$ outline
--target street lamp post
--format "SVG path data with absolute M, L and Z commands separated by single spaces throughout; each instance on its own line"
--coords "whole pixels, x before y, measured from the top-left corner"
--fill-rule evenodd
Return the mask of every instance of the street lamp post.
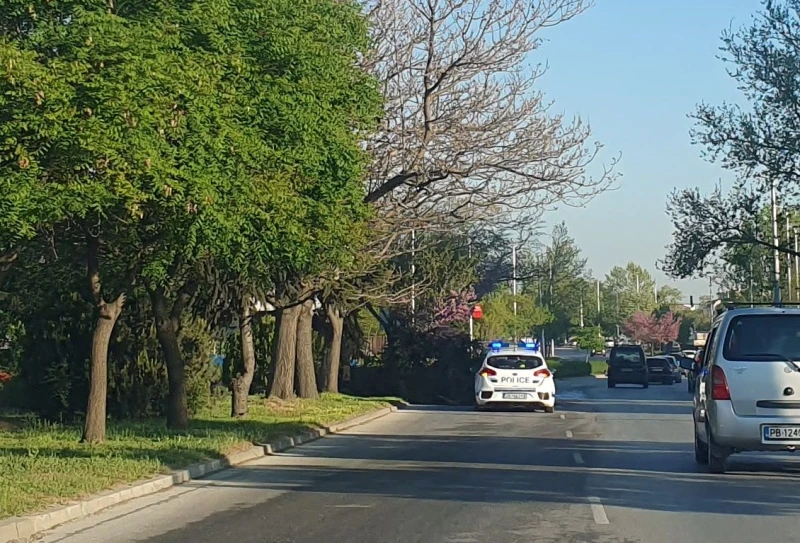
M 771 201 L 773 240 L 773 266 L 774 270 L 773 285 L 773 301 L 776 305 L 780 304 L 781 300 L 780 273 L 780 256 L 778 248 L 780 242 L 778 230 L 777 199 L 777 184 L 773 179 L 771 189 Z
M 798 227 L 793 227 L 794 239 L 795 263 L 795 297 L 797 297 L 798 289 L 800 289 L 800 256 L 798 256 Z
M 787 300 L 790 301 L 793 299 L 792 286 L 792 255 L 787 253 Z M 791 244 L 790 215 L 787 207 L 785 210 L 786 234 L 787 246 L 788 248 Z

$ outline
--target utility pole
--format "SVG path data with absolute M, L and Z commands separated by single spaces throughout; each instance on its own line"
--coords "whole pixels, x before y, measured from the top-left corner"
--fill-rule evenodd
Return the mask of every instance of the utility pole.
M 583 300 L 583 296 L 581 296 L 580 301 L 580 327 L 584 329 L 584 311 Z
M 517 281 L 516 264 L 517 266 L 516 257 L 516 246 L 512 246 L 512 284 L 513 306 L 513 311 L 515 318 L 517 315 L 517 302 L 516 298 L 517 292 Z
M 416 288 L 415 279 L 415 262 L 416 240 L 416 236 L 415 229 L 412 229 L 411 234 L 412 237 L 411 242 L 411 273 L 412 277 L 411 296 L 411 311 L 412 325 L 416 324 L 415 323 L 415 311 L 416 307 L 415 286 Z
M 780 304 L 781 300 L 780 273 L 780 255 L 778 250 L 779 242 L 777 206 L 777 184 L 773 179 L 771 189 L 771 195 L 773 242 L 774 277 L 773 278 L 773 301 L 776 305 Z
M 470 310 L 469 323 L 469 328 L 470 342 L 474 341 L 474 321 L 473 317 L 472 310 Z M 471 261 L 472 254 L 471 247 L 471 238 L 468 242 L 468 257 Z
M 787 300 L 790 301 L 793 299 L 792 286 L 792 256 L 787 253 Z M 791 246 L 790 216 L 788 206 L 785 210 L 786 231 L 787 247 Z
M 794 239 L 795 263 L 795 299 L 799 295 L 798 290 L 800 290 L 800 256 L 798 256 L 798 227 L 793 227 Z
M 513 313 L 515 318 L 514 337 L 514 341 L 516 342 L 518 338 L 517 337 L 516 319 L 517 315 L 517 272 L 516 249 L 516 245 L 512 245 L 512 284 L 513 306 Z
M 749 277 L 750 297 L 751 307 L 753 307 L 754 301 L 754 283 L 753 270 L 753 266 L 752 262 L 750 262 L 749 267 Z
M 598 279 L 596 282 L 596 299 L 597 307 L 598 323 L 600 319 L 601 310 L 600 291 L 600 282 Z

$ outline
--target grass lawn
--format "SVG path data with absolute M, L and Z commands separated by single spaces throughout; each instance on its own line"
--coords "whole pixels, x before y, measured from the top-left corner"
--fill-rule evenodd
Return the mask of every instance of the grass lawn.
M 568 360 L 548 359 L 548 367 L 552 369 L 557 370 L 555 375 L 557 379 L 561 379 L 575 377 L 580 377 L 592 375 L 601 375 L 605 373 L 607 369 L 607 363 L 602 360 L 591 360 L 587 363 L 580 360 Z
M 250 398 L 250 414 L 247 420 L 234 420 L 229 417 L 230 399 L 219 400 L 209 409 L 194 416 L 189 431 L 180 434 L 166 431 L 163 421 L 114 422 L 109 424 L 107 440 L 103 445 L 78 444 L 81 433 L 81 427 L 45 423 L 29 417 L 0 417 L 0 519 L 35 512 L 51 506 L 154 475 L 247 448 L 255 441 L 263 442 L 275 437 L 292 435 L 303 429 L 336 423 L 390 405 L 390 399 L 371 399 L 325 394 L 318 400 L 270 401 L 254 397 Z
M 604 360 L 591 360 L 590 363 L 592 368 L 591 373 L 594 375 L 601 375 L 605 374 L 608 368 L 608 363 Z

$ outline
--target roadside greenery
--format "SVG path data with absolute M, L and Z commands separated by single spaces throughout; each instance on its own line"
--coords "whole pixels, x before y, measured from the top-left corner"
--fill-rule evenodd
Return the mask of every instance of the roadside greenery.
M 161 422 L 154 420 L 112 422 L 109 426 L 104 444 L 80 445 L 81 426 L 48 422 L 29 416 L 0 416 L 0 500 L 0 518 L 34 512 L 55 504 L 79 498 L 120 484 L 129 483 L 205 460 L 214 459 L 281 436 L 291 436 L 302 430 L 330 425 L 390 405 L 391 399 L 367 399 L 325 394 L 316 400 L 267 400 L 250 397 L 248 420 L 230 419 L 228 402 L 220 398 L 194 415 L 187 430 L 179 432 L 167 430 Z

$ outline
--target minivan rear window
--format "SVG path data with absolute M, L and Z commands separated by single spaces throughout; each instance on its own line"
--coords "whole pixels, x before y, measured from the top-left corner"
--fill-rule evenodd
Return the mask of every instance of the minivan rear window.
M 630 348 L 616 348 L 612 351 L 609 362 L 612 364 L 618 364 L 623 365 L 634 364 L 641 365 L 646 361 L 642 350 L 638 348 L 632 347 Z
M 495 356 L 490 356 L 485 363 L 492 368 L 501 369 L 513 370 L 538 368 L 544 364 L 541 358 L 533 356 L 517 355 L 499 355 Z
M 723 357 L 728 360 L 745 361 L 771 361 L 785 359 L 795 361 L 800 360 L 800 315 L 792 314 L 767 315 L 762 314 L 736 316 L 732 319 L 728 328 L 723 346 Z

